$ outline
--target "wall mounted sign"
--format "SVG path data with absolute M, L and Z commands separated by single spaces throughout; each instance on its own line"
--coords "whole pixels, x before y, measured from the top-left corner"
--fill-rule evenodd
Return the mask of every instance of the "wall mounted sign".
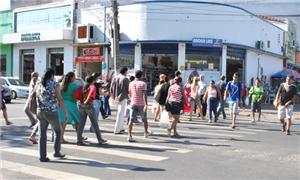
M 25 34 L 21 34 L 21 40 L 22 42 L 33 41 L 40 41 L 40 35 L 42 34 L 38 33 L 27 33 Z
M 193 38 L 192 41 L 192 46 L 197 47 L 222 47 L 223 40 L 221 39 L 204 38 Z
M 98 48 L 84 48 L 82 49 L 83 55 L 84 56 L 89 56 L 100 55 L 100 48 L 96 47 Z

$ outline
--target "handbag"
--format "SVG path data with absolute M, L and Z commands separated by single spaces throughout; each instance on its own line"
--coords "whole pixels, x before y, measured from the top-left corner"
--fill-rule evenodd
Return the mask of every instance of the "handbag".
M 165 109 L 161 114 L 159 125 L 161 128 L 169 128 L 170 124 L 170 122 L 169 111 L 168 113 Z
M 279 99 L 274 99 L 273 104 L 274 108 L 277 109 L 278 109 L 278 108 L 280 104 L 280 103 Z
M 81 101 L 83 97 L 83 87 L 81 86 L 77 88 L 72 94 L 73 99 Z
M 165 110 L 168 112 L 172 111 L 171 110 L 171 104 L 167 101 L 165 104 Z

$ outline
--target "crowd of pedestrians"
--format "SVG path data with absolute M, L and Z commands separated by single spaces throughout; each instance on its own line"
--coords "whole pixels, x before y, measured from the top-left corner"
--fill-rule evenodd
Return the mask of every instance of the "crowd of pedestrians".
M 46 150 L 47 136 L 47 131 L 49 124 L 51 125 L 55 150 L 54 157 L 64 157 L 65 155 L 61 153 L 61 144 L 68 143 L 64 138 L 64 132 L 67 125 L 71 125 L 75 130 L 77 137 L 77 145 L 82 146 L 88 145 L 87 138 L 83 136 L 84 128 L 88 117 L 91 122 L 90 132 L 94 132 L 100 145 L 108 142 L 103 137 L 98 122 L 100 118 L 104 119 L 111 115 L 110 104 L 110 97 L 117 107 L 116 122 L 113 130 L 114 134 L 121 134 L 125 133 L 125 115 L 128 115 L 127 126 L 128 124 L 128 142 L 135 142 L 132 133 L 134 123 L 138 122 L 138 117 L 140 117 L 144 125 L 144 137 L 146 138 L 152 134 L 148 127 L 148 121 L 147 112 L 149 103 L 147 96 L 147 85 L 143 78 L 143 71 L 137 70 L 134 77 L 128 78 L 128 68 L 122 67 L 118 75 L 104 83 L 100 74 L 95 73 L 90 76 L 86 77 L 84 85 L 76 82 L 76 77 L 74 72 L 70 72 L 64 75 L 60 83 L 54 80 L 54 76 L 55 72 L 51 69 L 46 70 L 39 82 L 39 75 L 36 71 L 31 74 L 30 90 L 30 94 L 26 102 L 24 110 L 30 121 L 30 127 L 34 127 L 29 139 L 34 144 L 39 144 L 40 156 L 40 161 L 45 162 L 49 161 Z M 217 123 L 221 114 L 224 120 L 227 118 L 224 108 L 228 102 L 231 121 L 230 127 L 234 129 L 237 124 L 237 119 L 241 105 L 247 106 L 250 97 L 252 116 L 252 123 L 256 123 L 256 118 L 255 113 L 258 113 L 257 122 L 261 121 L 261 105 L 265 96 L 265 90 L 259 79 L 256 79 L 255 84 L 248 90 L 243 83 L 240 82 L 238 73 L 234 73 L 232 81 L 226 82 L 225 76 L 221 76 L 219 82 L 211 80 L 207 86 L 204 75 L 196 75 L 188 79 L 184 86 L 180 71 L 176 71 L 173 79 L 164 74 L 159 75 L 159 83 L 155 88 L 153 93 L 154 97 L 154 122 L 168 122 L 166 132 L 169 137 L 176 137 L 180 136 L 177 130 L 177 124 L 180 123 L 180 116 L 187 112 L 190 121 L 197 120 L 197 117 L 203 120 L 207 119 L 208 123 Z M 280 85 L 273 104 L 278 110 L 278 117 L 282 125 L 282 129 L 288 136 L 290 133 L 291 123 L 297 88 L 293 83 L 293 76 L 288 76 L 285 83 Z M 0 107 L 7 125 L 12 123 L 8 121 L 7 114 L 7 109 L 4 101 L 2 97 L 3 89 L 0 85 L 1 94 L 0 99 L 1 100 Z

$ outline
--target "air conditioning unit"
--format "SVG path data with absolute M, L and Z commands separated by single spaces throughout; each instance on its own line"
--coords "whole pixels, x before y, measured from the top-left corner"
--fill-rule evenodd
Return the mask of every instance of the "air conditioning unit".
M 95 43 L 95 37 L 94 30 L 94 26 L 90 24 L 78 24 L 76 28 L 76 43 Z
M 264 47 L 264 42 L 262 41 L 256 41 L 255 46 L 257 49 L 263 49 Z

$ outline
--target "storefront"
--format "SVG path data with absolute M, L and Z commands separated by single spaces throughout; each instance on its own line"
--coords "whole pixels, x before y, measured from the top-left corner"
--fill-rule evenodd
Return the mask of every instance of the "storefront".
M 30 74 L 35 71 L 42 75 L 47 68 L 52 68 L 55 72 L 55 76 L 61 76 L 66 73 L 73 70 L 73 49 L 71 45 L 72 39 L 72 30 L 50 30 L 48 31 L 43 31 L 28 33 L 18 33 L 8 34 L 4 35 L 3 40 L 5 44 L 13 44 L 13 55 L 14 53 L 13 62 L 13 76 L 19 77 L 25 83 L 30 83 Z
M 85 79 L 86 76 L 91 75 L 91 74 L 96 72 L 102 74 L 102 69 L 106 69 L 106 65 L 105 61 L 104 52 L 106 48 L 102 46 L 96 45 L 98 46 L 93 46 L 89 45 L 89 46 L 78 47 L 77 50 L 77 55 L 74 59 L 76 66 L 79 71 L 79 76 L 83 79 Z

